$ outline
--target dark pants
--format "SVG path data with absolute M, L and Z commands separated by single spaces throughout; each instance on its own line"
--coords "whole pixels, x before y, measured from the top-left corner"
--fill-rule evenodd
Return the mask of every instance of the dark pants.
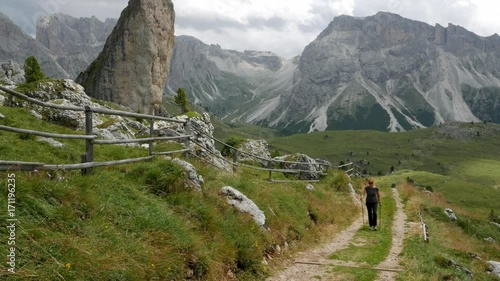
M 369 225 L 370 227 L 375 226 L 377 226 L 377 207 L 378 203 L 376 202 L 372 203 L 366 202 L 367 209 L 368 215 Z

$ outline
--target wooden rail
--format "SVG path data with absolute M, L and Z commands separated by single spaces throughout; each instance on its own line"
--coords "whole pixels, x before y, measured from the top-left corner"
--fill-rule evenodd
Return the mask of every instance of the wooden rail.
M 321 175 L 326 175 L 323 172 L 314 170 L 284 169 L 264 168 L 238 163 L 238 155 L 243 154 L 253 158 L 271 163 L 271 168 L 275 164 L 284 164 L 311 165 L 318 166 L 327 170 L 331 168 L 341 169 L 350 166 L 352 167 L 345 172 L 350 177 L 355 175 L 355 167 L 352 162 L 339 166 L 334 166 L 324 161 L 316 161 L 316 163 L 298 162 L 268 159 L 245 151 L 240 150 L 196 128 L 192 128 L 186 121 L 158 116 L 143 114 L 87 106 L 83 107 L 71 106 L 64 106 L 40 101 L 2 86 L 0 86 L 0 90 L 18 98 L 41 106 L 63 110 L 79 111 L 85 113 L 85 135 L 54 134 L 5 126 L 0 125 L 0 130 L 8 131 L 46 137 L 68 139 L 80 139 L 85 140 L 85 153 L 81 155 L 82 163 L 76 164 L 60 164 L 56 165 L 34 162 L 26 162 L 6 161 L 0 160 L 0 170 L 16 169 L 21 170 L 33 170 L 34 168 L 52 170 L 63 169 L 67 170 L 76 169 L 81 169 L 83 174 L 88 174 L 92 172 L 92 167 L 109 166 L 148 160 L 152 159 L 155 155 L 167 155 L 175 153 L 181 153 L 189 151 L 191 141 L 197 143 L 201 148 L 205 147 L 195 141 L 191 132 L 193 129 L 211 139 L 231 149 L 234 153 L 234 162 L 218 155 L 206 149 L 206 151 L 216 157 L 221 158 L 231 164 L 235 170 L 238 166 L 242 166 L 257 170 L 265 171 L 269 171 L 269 181 L 274 182 L 279 182 L 272 179 L 272 172 L 299 174 L 297 173 L 313 173 Z M 96 135 L 93 133 L 92 120 L 94 113 L 146 119 L 150 120 L 149 137 L 136 139 L 124 140 L 98 140 Z M 140 142 L 148 143 L 148 156 L 137 158 L 103 162 L 94 162 L 94 145 L 122 144 L 133 143 L 142 143 Z M 173 137 L 154 137 L 154 121 L 164 121 L 184 124 L 186 133 L 187 134 Z M 187 148 L 182 150 L 159 152 L 153 152 L 153 147 L 154 141 L 169 140 L 178 140 L 183 138 Z
M 85 135 L 61 134 L 57 134 L 24 129 L 0 125 L 0 130 L 45 137 L 65 139 L 78 139 L 85 140 L 85 153 L 81 155 L 82 163 L 74 164 L 59 164 L 55 165 L 36 162 L 8 161 L 0 160 L 0 170 L 32 170 L 36 169 L 47 170 L 57 170 L 62 169 L 66 170 L 81 169 L 83 174 L 88 174 L 92 172 L 92 168 L 103 166 L 110 166 L 149 160 L 155 157 L 155 155 L 166 155 L 176 153 L 187 152 L 189 149 L 161 152 L 153 152 L 153 147 L 154 141 L 169 140 L 188 139 L 184 142 L 189 143 L 189 138 L 193 136 L 189 134 L 172 137 L 154 137 L 154 121 L 165 121 L 169 122 L 182 123 L 187 126 L 186 131 L 191 131 L 186 121 L 163 117 L 108 109 L 87 106 L 83 107 L 69 106 L 64 106 L 40 101 L 2 86 L 0 86 L 1 90 L 15 97 L 40 106 L 64 110 L 77 111 L 85 113 Z M 141 118 L 150 120 L 150 136 L 147 138 L 124 140 L 96 140 L 97 136 L 93 132 L 93 113 Z M 94 162 L 94 145 L 135 143 L 146 142 L 149 144 L 149 155 L 145 157 L 118 160 L 114 161 L 98 162 Z
M 56 134 L 37 131 L 17 128 L 0 125 L 0 130 L 33 135 L 38 136 L 54 138 L 69 139 L 94 139 L 98 136 L 94 135 L 82 135 L 60 134 Z
M 422 215 L 420 211 L 419 214 L 419 216 L 421 220 L 421 225 L 423 233 L 424 240 L 425 242 L 429 242 L 428 226 L 427 225 L 424 220 Z

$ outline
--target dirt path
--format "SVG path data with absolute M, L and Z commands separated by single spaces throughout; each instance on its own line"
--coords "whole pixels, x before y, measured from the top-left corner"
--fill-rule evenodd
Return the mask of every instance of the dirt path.
M 338 279 L 327 271 L 333 265 L 351 266 L 355 267 L 360 266 L 362 267 L 366 265 L 353 262 L 338 261 L 334 261 L 328 258 L 333 252 L 346 248 L 351 241 L 354 235 L 363 225 L 362 217 L 361 216 L 345 230 L 336 235 L 331 242 L 327 244 L 309 251 L 299 253 L 295 259 L 295 263 L 291 265 L 282 271 L 276 273 L 275 276 L 268 278 L 267 281 L 283 281 L 322 280 L 343 280 L 340 275 Z M 392 227 L 392 244 L 388 257 L 376 268 L 399 269 L 399 259 L 398 257 L 402 250 L 405 228 L 405 224 L 406 216 L 403 211 L 403 206 L 400 199 L 398 191 L 394 188 L 392 192 L 396 202 L 397 209 Z M 396 272 L 386 271 L 380 271 L 379 275 L 377 280 L 395 280 Z
M 392 241 L 391 248 L 389 254 L 384 261 L 380 263 L 378 267 L 383 268 L 388 268 L 399 269 L 399 255 L 402 251 L 403 247 L 403 242 L 405 233 L 406 225 L 406 221 L 407 217 L 403 210 L 403 205 L 400 198 L 397 188 L 392 188 L 393 196 L 396 202 L 396 207 L 397 207 L 394 218 L 392 228 Z M 388 281 L 395 280 L 397 273 L 389 271 L 380 271 L 377 281 Z

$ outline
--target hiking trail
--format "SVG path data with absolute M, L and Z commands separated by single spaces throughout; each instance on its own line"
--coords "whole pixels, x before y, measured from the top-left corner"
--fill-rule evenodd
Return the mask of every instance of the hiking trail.
M 371 267 L 364 263 L 360 263 L 351 261 L 333 260 L 329 258 L 334 252 L 347 248 L 351 244 L 354 236 L 363 226 L 363 219 L 361 215 L 346 229 L 340 232 L 329 242 L 314 249 L 298 253 L 295 257 L 295 262 L 284 269 L 273 274 L 275 275 L 265 280 L 270 281 L 291 281 L 314 280 L 343 280 L 344 276 L 336 276 L 335 273 L 330 272 L 331 267 L 338 266 L 360 268 L 370 268 L 380 271 L 376 280 L 385 281 L 395 280 L 398 271 L 403 270 L 399 265 L 399 255 L 403 248 L 403 242 L 406 229 L 406 216 L 403 210 L 403 206 L 397 188 L 392 188 L 392 195 L 396 202 L 396 209 L 394 217 L 392 221 L 392 241 L 390 250 L 384 261 L 375 267 Z

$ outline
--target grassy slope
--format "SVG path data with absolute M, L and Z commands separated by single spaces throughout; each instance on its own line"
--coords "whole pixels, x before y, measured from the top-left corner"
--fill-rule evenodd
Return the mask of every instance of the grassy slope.
M 443 195 L 435 192 L 431 195 L 424 193 L 422 188 L 407 184 L 405 178 L 409 176 L 415 178 L 427 178 L 436 176 L 421 172 L 405 171 L 390 177 L 390 181 L 398 181 L 398 187 L 402 196 L 410 225 L 404 244 L 404 250 L 402 254 L 402 264 L 405 269 L 396 280 L 471 280 L 464 271 L 449 265 L 448 261 L 452 260 L 471 271 L 475 280 L 497 280 L 497 278 L 486 273 L 487 265 L 486 260 L 500 260 L 500 246 L 496 243 L 489 242 L 485 240 L 488 236 L 500 242 L 500 233 L 497 227 L 489 223 L 486 215 L 477 212 L 472 208 L 463 208 L 459 205 L 454 204 L 443 198 Z M 425 221 L 429 228 L 430 242 L 425 244 L 420 224 L 419 212 L 423 215 Z M 452 221 L 444 214 L 444 208 L 452 208 L 458 217 L 458 221 Z M 446 189 L 455 186 L 456 182 L 451 181 L 443 185 Z M 492 206 L 498 215 L 498 204 Z
M 278 149 L 284 152 L 300 151 L 314 157 L 321 157 L 329 160 L 333 163 L 350 160 L 357 161 L 362 160 L 367 171 L 375 175 L 380 171 L 384 174 L 388 174 L 392 165 L 396 171 L 406 169 L 425 171 L 429 172 L 428 176 L 419 176 L 416 180 L 426 185 L 430 185 L 436 190 L 445 194 L 448 199 L 468 208 L 483 208 L 482 213 L 497 205 L 494 198 L 499 198 L 500 174 L 500 136 L 481 137 L 465 140 L 439 138 L 434 133 L 434 128 L 400 133 L 391 133 L 372 131 L 336 131 L 318 132 L 305 135 L 299 135 L 271 138 L 269 141 L 271 149 Z M 452 180 L 456 184 L 441 184 Z
M 193 162 L 205 180 L 203 194 L 184 190 L 185 175 L 180 168 L 169 161 L 159 159 L 149 162 L 96 169 L 92 176 L 81 177 L 79 171 L 57 173 L 56 179 L 50 180 L 47 172 L 16 172 L 16 217 L 18 221 L 16 233 L 17 265 L 18 273 L 13 280 L 52 280 L 63 277 L 67 280 L 146 280 L 157 278 L 161 280 L 178 280 L 189 276 L 201 280 L 220 280 L 233 274 L 240 280 L 260 280 L 268 273 L 268 267 L 262 264 L 262 256 L 269 255 L 279 260 L 275 245 L 283 247 L 285 242 L 297 249 L 318 242 L 323 237 L 349 224 L 356 210 L 344 189 L 346 178 L 332 173 L 323 182 L 316 184 L 313 192 L 306 190 L 304 183 L 272 184 L 265 181 L 267 174 L 243 169 L 236 174 L 223 173 L 201 163 Z M 40 161 L 53 164 L 79 162 L 79 156 L 84 150 L 84 141 L 64 140 L 65 148 L 54 148 L 35 139 L 8 132 L 0 132 L 1 160 Z M 265 213 L 270 231 L 261 230 L 249 216 L 234 210 L 218 192 L 225 185 L 233 186 L 253 200 Z M 0 113 L 6 116 L 0 124 L 61 133 L 71 133 L 71 130 L 37 120 L 24 109 L 0 107 Z M 120 146 L 96 147 L 96 160 L 109 160 L 145 156 L 147 150 Z M 7 193 L 3 191 L 0 209 L 6 210 Z M 0 181 L 7 182 L 7 172 L 0 172 Z M 0 274 L 6 274 L 6 263 L 0 265 Z M 8 237 L 7 228 L 1 228 L 0 236 Z M 345 211 L 341 213 L 332 212 L 332 206 Z M 314 214 L 315 222 L 307 213 Z

